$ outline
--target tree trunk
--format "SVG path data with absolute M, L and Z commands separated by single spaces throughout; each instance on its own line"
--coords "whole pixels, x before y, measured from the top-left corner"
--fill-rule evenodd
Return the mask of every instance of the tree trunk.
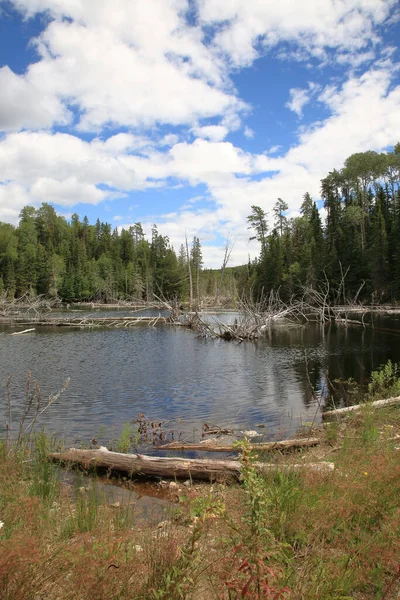
M 191 263 L 188 244 L 186 232 L 185 234 L 186 254 L 187 258 L 187 262 L 189 278 L 189 310 L 192 311 L 193 303 L 193 285 L 192 276 Z
M 213 460 L 157 457 L 111 452 L 104 448 L 96 450 L 87 450 L 71 449 L 65 452 L 49 454 L 49 458 L 58 462 L 77 464 L 82 465 L 87 468 L 104 468 L 123 472 L 133 476 L 163 477 L 177 479 L 206 480 L 210 481 L 221 478 L 239 480 L 242 468 L 240 461 L 230 460 Z M 303 468 L 326 472 L 332 471 L 334 467 L 333 463 L 322 462 L 320 463 L 306 463 L 294 465 L 280 465 L 255 463 L 254 466 L 258 472 L 267 472 L 282 469 L 286 470 Z

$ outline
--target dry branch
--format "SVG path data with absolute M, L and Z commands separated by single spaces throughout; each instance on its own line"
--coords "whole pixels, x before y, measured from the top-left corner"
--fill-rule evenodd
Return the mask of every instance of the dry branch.
M 395 405 L 400 403 L 400 397 L 394 397 L 388 399 L 380 400 L 372 402 L 367 402 L 343 408 L 326 411 L 322 413 L 322 418 L 325 420 L 329 420 L 333 418 L 344 416 L 352 412 L 360 410 L 366 407 L 375 408 L 379 408 L 387 406 Z
M 159 450 L 192 451 L 225 452 L 237 452 L 241 450 L 236 444 L 219 444 L 213 441 L 204 441 L 204 442 L 192 444 L 185 444 L 178 442 L 172 442 L 158 447 Z M 251 450 L 258 451 L 291 450 L 299 448 L 315 446 L 321 443 L 318 438 L 305 438 L 303 439 L 296 439 L 254 444 L 249 445 Z
M 30 329 L 21 330 L 23 331 L 15 332 L 8 335 L 12 335 L 11 336 L 19 335 L 27 333 L 34 331 L 35 331 L 35 328 L 28 328 Z
M 132 476 L 164 477 L 178 479 L 211 480 L 223 478 L 239 480 L 242 468 L 240 461 L 230 460 L 217 460 L 197 459 L 154 457 L 135 454 L 126 454 L 111 452 L 104 448 L 96 450 L 87 450 L 71 449 L 65 452 L 48 454 L 50 459 L 59 462 L 81 465 L 87 468 L 103 468 L 126 473 Z M 331 472 L 334 468 L 333 463 L 322 462 L 318 463 L 308 463 L 293 465 L 280 465 L 257 463 L 253 464 L 257 471 L 262 472 L 284 469 L 310 469 L 322 472 Z

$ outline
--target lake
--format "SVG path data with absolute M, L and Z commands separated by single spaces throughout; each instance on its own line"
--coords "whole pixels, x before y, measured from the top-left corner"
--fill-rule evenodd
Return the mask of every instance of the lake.
M 301 326 L 277 326 L 260 341 L 240 343 L 198 338 L 191 330 L 163 325 L 152 327 L 142 324 L 129 329 L 37 328 L 36 332 L 19 336 L 6 335 L 16 329 L 2 325 L 0 336 L 1 432 L 4 437 L 7 414 L 6 382 L 9 376 L 13 376 L 10 388 L 15 424 L 23 403 L 27 372 L 31 371 L 39 384 L 43 398 L 59 390 L 69 376 L 71 383 L 60 399 L 41 416 L 39 425 L 70 443 L 88 443 L 94 436 L 104 444 L 118 436 L 124 423 L 136 419 L 138 412 L 153 420 L 167 420 L 177 439 L 200 440 L 204 423 L 235 429 L 257 429 L 265 440 L 293 435 L 304 422 L 320 421 L 320 410 L 310 386 L 328 402 L 328 381 L 354 379 L 366 384 L 371 372 L 389 359 L 400 363 L 400 316 L 374 317 L 374 328 Z M 218 318 L 231 319 L 235 316 L 229 313 Z M 340 403 L 340 392 L 336 392 L 335 402 Z

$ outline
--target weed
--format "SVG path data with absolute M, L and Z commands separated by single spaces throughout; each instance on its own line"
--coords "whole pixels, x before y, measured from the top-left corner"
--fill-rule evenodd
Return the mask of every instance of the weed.
M 293 542 L 288 526 L 292 523 L 292 518 L 296 511 L 300 499 L 303 494 L 303 485 L 298 473 L 289 471 L 285 472 L 277 471 L 274 475 L 267 492 L 269 518 L 270 528 L 273 533 L 275 538 L 283 542 Z
M 325 431 L 325 439 L 327 443 L 333 445 L 337 442 L 338 438 L 338 432 L 339 430 L 338 423 L 334 421 L 331 422 L 326 424 Z
M 120 437 L 116 439 L 115 445 L 116 451 L 122 453 L 128 453 L 131 447 L 131 443 L 132 428 L 130 423 L 126 422 L 123 427 Z
M 375 417 L 374 413 L 368 405 L 368 404 L 363 408 L 362 415 L 361 438 L 362 443 L 366 446 L 372 445 L 376 443 L 380 436 L 380 433 L 375 421 Z
M 185 545 L 179 551 L 179 557 L 171 567 L 163 574 L 157 587 L 153 589 L 151 598 L 155 600 L 186 600 L 193 596 L 194 592 L 196 576 L 198 576 L 198 568 L 201 561 L 201 553 L 200 540 L 204 536 L 207 529 L 207 525 L 222 515 L 225 511 L 225 507 L 221 500 L 212 495 L 208 495 L 202 499 L 201 507 L 198 503 L 199 515 L 194 517 L 191 526 L 191 533 Z
M 48 456 L 51 449 L 51 441 L 43 430 L 34 436 L 34 450 L 32 464 L 32 479 L 29 491 L 31 495 L 39 496 L 47 507 L 51 507 L 58 493 L 60 484 L 59 469 L 49 461 Z
M 75 487 L 76 506 L 69 524 L 70 530 L 82 532 L 90 532 L 99 524 L 100 512 L 101 507 L 105 505 L 105 496 L 100 490 L 95 477 L 89 479 L 89 485 L 84 485 L 83 478 L 76 480 Z
M 371 381 L 368 386 L 369 395 L 371 399 L 385 398 L 391 396 L 395 396 L 400 395 L 400 366 L 388 359 L 388 362 L 377 370 L 373 371 L 371 375 Z

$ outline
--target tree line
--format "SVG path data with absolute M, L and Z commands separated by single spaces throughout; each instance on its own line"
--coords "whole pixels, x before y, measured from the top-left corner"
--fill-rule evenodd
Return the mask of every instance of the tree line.
M 333 290 L 337 290 L 343 282 L 342 291 L 347 298 L 353 298 L 358 294 L 359 299 L 374 302 L 400 301 L 400 142 L 392 152 L 380 153 L 369 151 L 353 154 L 346 159 L 342 169 L 331 171 L 321 182 L 321 195 L 327 218 L 323 225 L 316 203 L 308 192 L 304 194 L 299 217 L 289 219 L 285 216 L 288 206 L 280 197 L 273 208 L 273 222 L 270 228 L 267 213 L 258 206 L 252 206 L 247 222 L 261 245 L 261 251 L 253 270 L 252 285 L 256 297 L 273 289 L 279 289 L 282 298 L 290 297 L 306 287 L 314 288 L 322 281 Z
M 20 298 L 26 294 L 58 297 L 65 301 L 87 301 L 112 302 L 124 299 L 152 300 L 155 294 L 166 299 L 177 298 L 181 300 L 188 300 L 191 292 L 192 302 L 198 302 L 202 296 L 214 294 L 218 284 L 217 272 L 203 268 L 201 241 L 195 236 L 190 244 L 182 245 L 177 254 L 167 237 L 159 233 L 157 226 L 153 224 L 150 240 L 146 239 L 141 223 L 137 223 L 127 229 L 112 229 L 110 224 L 98 221 L 92 226 L 86 217 L 81 221 L 78 215 L 74 214 L 69 221 L 58 215 L 51 205 L 44 203 L 37 209 L 28 205 L 21 210 L 18 228 L 0 221 L 0 294 L 13 298 Z M 222 293 L 233 295 L 235 287 L 232 272 L 224 282 Z
M 362 285 L 359 298 L 378 302 L 400 300 L 400 143 L 391 152 L 381 153 L 370 151 L 351 155 L 340 170 L 332 170 L 321 182 L 321 194 L 326 214 L 326 223 L 322 223 L 317 205 L 308 192 L 304 194 L 299 216 L 289 219 L 286 214 L 289 206 L 280 197 L 275 204 L 270 224 L 268 215 L 260 206 L 252 206 L 247 221 L 253 235 L 260 243 L 260 253 L 257 259 L 239 267 L 227 268 L 229 253 L 227 245 L 222 268 L 218 270 L 204 269 L 201 244 L 198 236 L 175 252 L 168 237 L 159 233 L 157 226 L 153 225 L 150 239 L 146 239 L 141 222 L 126 229 L 112 229 L 110 224 L 97 221 L 94 225 L 74 214 L 69 221 L 57 214 L 52 206 L 44 202 L 39 209 L 29 206 L 22 209 L 18 226 L 0 222 L 0 294 L 13 298 L 26 294 L 58 297 L 66 301 L 92 301 L 111 302 L 123 299 L 152 299 L 154 294 L 168 299 L 176 298 L 198 304 L 206 297 L 217 302 L 222 298 L 232 301 L 243 294 L 253 294 L 256 298 L 278 289 L 283 300 L 298 294 L 305 286 L 316 287 L 323 280 L 334 290 L 345 277 L 345 295 L 355 296 Z

